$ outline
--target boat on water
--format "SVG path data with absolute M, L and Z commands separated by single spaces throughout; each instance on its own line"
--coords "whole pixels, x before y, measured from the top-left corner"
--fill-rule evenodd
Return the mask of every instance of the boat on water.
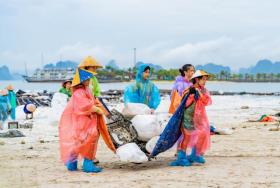
M 75 73 L 75 69 L 71 68 L 45 68 L 41 69 L 36 69 L 32 76 L 23 75 L 22 77 L 28 82 L 62 82 L 66 80 L 72 79 Z M 124 79 L 121 77 L 120 76 L 112 77 L 102 75 L 102 76 L 97 75 L 98 81 L 101 83 L 108 83 L 123 82 L 130 81 L 129 77 L 125 77 Z

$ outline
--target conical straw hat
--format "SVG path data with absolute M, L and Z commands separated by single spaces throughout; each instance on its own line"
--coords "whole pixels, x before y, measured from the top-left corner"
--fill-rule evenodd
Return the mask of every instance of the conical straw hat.
M 94 73 L 83 69 L 78 68 L 78 70 L 77 68 L 74 76 L 74 77 L 72 81 L 72 87 L 78 85 L 86 80 L 87 80 L 93 77 L 94 75 Z
M 198 77 L 205 76 L 209 76 L 211 75 L 206 72 L 202 70 L 197 70 L 193 75 L 191 79 L 191 80 Z
M 80 63 L 78 67 L 80 68 L 91 67 L 102 68 L 103 66 L 96 61 L 93 57 L 89 56 L 87 57 Z

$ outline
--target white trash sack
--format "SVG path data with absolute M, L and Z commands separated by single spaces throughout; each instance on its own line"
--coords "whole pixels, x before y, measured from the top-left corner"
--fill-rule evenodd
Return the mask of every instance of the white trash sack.
M 148 152 L 151 153 L 152 153 L 153 150 L 157 142 L 160 137 L 161 136 L 156 136 L 154 137 L 147 142 L 146 147 L 145 147 Z
M 126 162 L 131 162 L 138 163 L 147 162 L 148 160 L 148 158 L 142 150 L 134 143 L 130 143 L 123 145 L 118 148 L 116 152 L 117 155 L 121 161 Z
M 156 136 L 154 137 L 147 142 L 146 147 L 145 147 L 148 152 L 151 153 L 152 153 L 153 150 L 156 145 L 158 140 L 159 140 L 160 136 Z M 177 149 L 178 142 L 177 142 L 167 151 L 173 151 L 175 153 Z
M 158 126 L 159 126 L 158 129 L 159 134 L 157 135 L 160 135 L 163 131 L 168 123 L 172 116 L 172 114 L 166 113 L 163 113 L 155 115 L 157 116 Z
M 157 116 L 155 115 L 137 115 L 131 120 L 132 124 L 136 130 L 138 135 L 138 139 L 142 141 L 149 141 L 152 137 L 160 135 L 161 131 L 161 129 L 157 119 Z
M 19 105 L 21 106 L 17 106 L 16 109 L 16 116 L 17 120 L 24 120 L 26 117 L 26 113 L 25 115 L 23 108 L 24 110 L 24 105 Z
M 123 115 L 130 116 L 140 115 L 151 114 L 151 110 L 147 105 L 140 103 L 127 103 L 124 107 L 123 111 L 122 112 Z
M 66 94 L 60 93 L 55 93 L 52 99 L 51 103 L 50 118 L 53 122 L 57 122 L 59 121 L 62 114 L 64 110 L 67 105 L 68 101 L 68 96 Z

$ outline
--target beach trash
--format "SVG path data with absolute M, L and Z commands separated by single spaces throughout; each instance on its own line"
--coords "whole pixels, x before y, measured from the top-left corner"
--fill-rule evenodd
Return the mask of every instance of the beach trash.
M 216 134 L 223 135 L 229 135 L 233 134 L 233 130 L 228 128 L 216 128 L 215 131 Z
M 152 152 L 159 138 L 159 136 L 156 136 L 154 137 L 147 142 L 146 146 L 146 150 L 150 153 Z
M 19 127 L 19 125 L 17 121 L 10 121 L 12 122 L 8 122 L 8 129 L 18 129 Z
M 241 109 L 249 109 L 249 106 L 241 106 Z
M 33 123 L 31 119 L 31 121 L 29 120 L 23 122 L 19 122 L 19 128 L 26 129 L 32 129 L 33 127 Z
M 120 160 L 124 162 L 129 162 L 138 163 L 147 162 L 148 160 L 148 158 L 143 151 L 141 151 L 139 147 L 134 143 L 129 143 L 124 145 L 123 145 L 117 149 L 116 153 Z
M 156 114 L 157 119 L 158 123 L 158 129 L 157 129 L 159 134 L 157 135 L 160 135 L 162 133 L 166 126 L 172 116 L 172 114 L 167 113 L 164 113 L 160 114 Z
M 109 133 L 116 148 L 117 148 L 125 144 L 136 141 L 137 137 L 137 133 L 131 122 L 125 118 L 122 114 L 115 109 L 113 109 L 112 111 L 111 109 L 111 114 L 107 117 L 106 122 Z
M 68 101 L 68 99 L 67 95 L 66 95 L 62 93 L 56 92 L 53 96 L 51 103 L 51 106 L 54 108 L 58 107 L 59 108 L 63 108 L 63 110 L 66 106 Z
M 8 130 L 8 131 L 1 133 L 0 132 L 0 137 L 5 138 L 21 137 L 25 137 L 25 136 L 21 131 L 17 130 Z
M 51 123 L 57 123 L 59 121 L 62 114 L 68 102 L 68 96 L 62 93 L 56 92 L 58 93 L 55 93 L 52 99 L 51 103 L 51 107 L 49 116 L 52 121 Z
M 131 121 L 136 130 L 138 135 L 138 139 L 142 141 L 149 141 L 152 137 L 157 136 L 161 133 L 160 125 L 159 124 L 156 116 L 154 115 L 136 115 Z
M 147 105 L 140 103 L 127 103 L 124 108 L 122 114 L 126 116 L 131 116 L 140 115 L 151 114 L 151 110 Z
M 258 121 L 261 122 L 276 122 L 277 121 L 276 118 L 275 118 L 271 116 L 266 115 L 262 115 Z

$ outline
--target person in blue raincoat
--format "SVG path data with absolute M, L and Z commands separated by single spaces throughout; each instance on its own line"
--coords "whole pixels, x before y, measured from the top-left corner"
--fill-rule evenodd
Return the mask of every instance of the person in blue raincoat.
M 151 71 L 151 67 L 146 64 L 142 64 L 138 69 L 138 71 L 136 77 L 136 81 L 134 84 L 127 86 L 124 92 L 124 100 L 125 104 L 130 103 L 141 103 L 145 104 L 151 108 L 153 114 L 154 110 L 156 110 L 159 105 L 161 100 L 160 95 L 159 89 L 157 87 L 154 83 L 150 81 Z
M 8 113 L 10 106 L 8 98 L 8 91 L 4 89 L 0 91 L 0 129 L 2 129 L 2 123 L 6 121 L 8 118 Z
M 8 91 L 8 97 L 11 109 L 10 110 L 11 119 L 14 121 L 16 118 L 16 105 L 17 107 L 16 95 L 14 91 L 14 89 L 12 85 L 7 86 L 6 88 Z

